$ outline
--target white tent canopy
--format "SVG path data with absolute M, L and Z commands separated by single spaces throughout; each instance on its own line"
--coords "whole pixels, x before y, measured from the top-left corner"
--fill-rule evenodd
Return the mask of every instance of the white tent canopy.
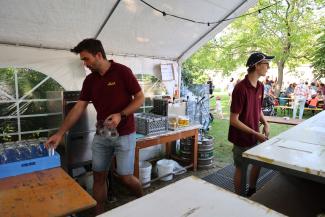
M 140 0 L 55 0 L 51 1 L 33 0 L 24 1 L 18 0 L 1 0 L 0 5 L 0 67 L 12 66 L 33 68 L 51 76 L 67 87 L 63 80 L 69 80 L 70 84 L 68 89 L 80 87 L 80 82 L 85 75 L 77 56 L 71 55 L 69 50 L 85 38 L 97 38 L 102 41 L 107 54 L 113 55 L 113 59 L 130 66 L 135 73 L 157 73 L 157 65 L 164 63 L 173 63 L 176 71 L 179 64 L 191 55 L 200 47 L 228 25 L 232 21 L 227 21 L 216 24 L 206 25 L 194 23 L 168 16 L 163 16 L 162 13 L 156 11 Z M 212 22 L 239 16 L 256 4 L 257 0 L 155 0 L 146 0 L 147 3 L 162 11 L 192 20 L 206 22 Z M 71 78 L 75 79 L 71 86 Z

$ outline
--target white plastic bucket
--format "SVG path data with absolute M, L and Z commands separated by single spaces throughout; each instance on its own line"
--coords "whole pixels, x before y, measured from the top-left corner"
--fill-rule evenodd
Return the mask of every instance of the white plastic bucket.
M 139 179 L 141 183 L 142 184 L 150 181 L 151 179 L 151 174 L 152 166 L 150 162 L 146 161 L 141 161 L 139 164 Z M 150 186 L 150 183 L 147 184 L 141 187 L 145 188 Z
M 174 166 L 174 162 L 172 160 L 162 159 L 157 162 L 157 169 L 158 175 L 159 177 L 163 176 L 167 174 L 173 173 Z M 173 174 L 170 175 L 162 178 L 161 179 L 161 180 L 166 181 L 168 181 L 172 179 L 173 178 Z

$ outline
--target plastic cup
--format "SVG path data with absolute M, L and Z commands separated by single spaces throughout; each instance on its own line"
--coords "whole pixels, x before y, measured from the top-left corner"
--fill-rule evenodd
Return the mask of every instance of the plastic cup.
M 6 160 L 6 163 L 9 163 L 19 161 L 19 156 L 16 149 L 12 147 L 7 147 L 4 151 L 5 156 Z
M 41 157 L 49 155 L 48 154 L 48 152 L 44 144 L 42 143 L 40 143 L 37 147 L 37 153 L 38 157 Z
M 119 135 L 117 129 L 115 128 L 107 127 L 105 126 L 99 129 L 99 135 L 106 138 L 107 139 L 111 140 L 112 141 L 116 141 L 118 139 Z
M 27 144 L 21 143 L 19 143 L 16 148 L 20 160 L 24 160 L 31 159 L 32 157 L 32 153 L 30 149 L 28 148 Z

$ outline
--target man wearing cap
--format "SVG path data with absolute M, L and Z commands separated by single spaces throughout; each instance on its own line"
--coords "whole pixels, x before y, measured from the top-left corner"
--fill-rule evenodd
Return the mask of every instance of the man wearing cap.
M 266 141 L 269 135 L 269 126 L 264 117 L 262 110 L 262 104 L 264 89 L 263 83 L 257 80 L 262 76 L 265 76 L 267 71 L 269 68 L 269 61 L 275 57 L 273 56 L 268 56 L 262 53 L 258 52 L 250 55 L 246 64 L 248 72 L 244 79 L 237 84 L 234 89 L 232 95 L 232 101 L 230 111 L 230 122 L 228 140 L 234 144 L 233 149 L 233 154 L 235 167 L 236 167 L 234 176 L 235 192 L 239 195 L 241 188 L 241 174 L 243 161 L 242 158 L 242 153 L 259 143 Z M 253 166 L 250 173 L 249 185 L 249 189 L 246 196 L 250 196 L 256 192 L 256 183 L 261 167 Z M 264 125 L 262 134 L 259 131 L 259 122 Z

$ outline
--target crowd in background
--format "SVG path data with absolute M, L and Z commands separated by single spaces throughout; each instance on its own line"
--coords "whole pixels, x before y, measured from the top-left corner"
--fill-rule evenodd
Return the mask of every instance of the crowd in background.
M 277 79 L 273 80 L 267 76 L 263 82 L 264 86 L 264 98 L 268 98 L 268 100 L 271 100 L 274 106 L 281 105 L 287 105 L 293 107 L 293 118 L 295 118 L 298 110 L 299 110 L 299 118 L 301 119 L 303 115 L 304 109 L 307 107 L 313 109 L 320 108 L 320 105 L 323 105 L 323 109 L 325 110 L 324 100 L 325 98 L 325 88 L 324 83 L 317 80 L 310 82 L 305 81 L 295 82 L 284 84 L 282 86 L 279 96 L 276 95 L 276 91 Z M 235 85 L 239 82 L 232 78 L 231 78 L 228 83 L 226 88 L 227 92 L 230 97 L 229 104 L 231 103 L 231 95 Z
M 307 107 L 312 109 L 316 109 L 319 105 L 319 101 L 323 101 L 325 93 L 325 89 L 324 84 L 316 80 L 310 83 L 306 81 L 301 80 L 298 84 L 294 82 L 295 83 L 290 83 L 287 87 L 283 87 L 282 92 L 281 90 L 280 94 L 278 98 L 275 94 L 275 89 L 277 81 L 270 80 L 267 76 L 264 82 L 264 97 L 271 97 L 275 105 L 281 105 L 290 104 L 293 108 L 293 118 L 296 118 L 297 112 L 299 109 L 299 119 L 302 119 L 304 108 Z M 325 106 L 322 107 L 325 109 Z

